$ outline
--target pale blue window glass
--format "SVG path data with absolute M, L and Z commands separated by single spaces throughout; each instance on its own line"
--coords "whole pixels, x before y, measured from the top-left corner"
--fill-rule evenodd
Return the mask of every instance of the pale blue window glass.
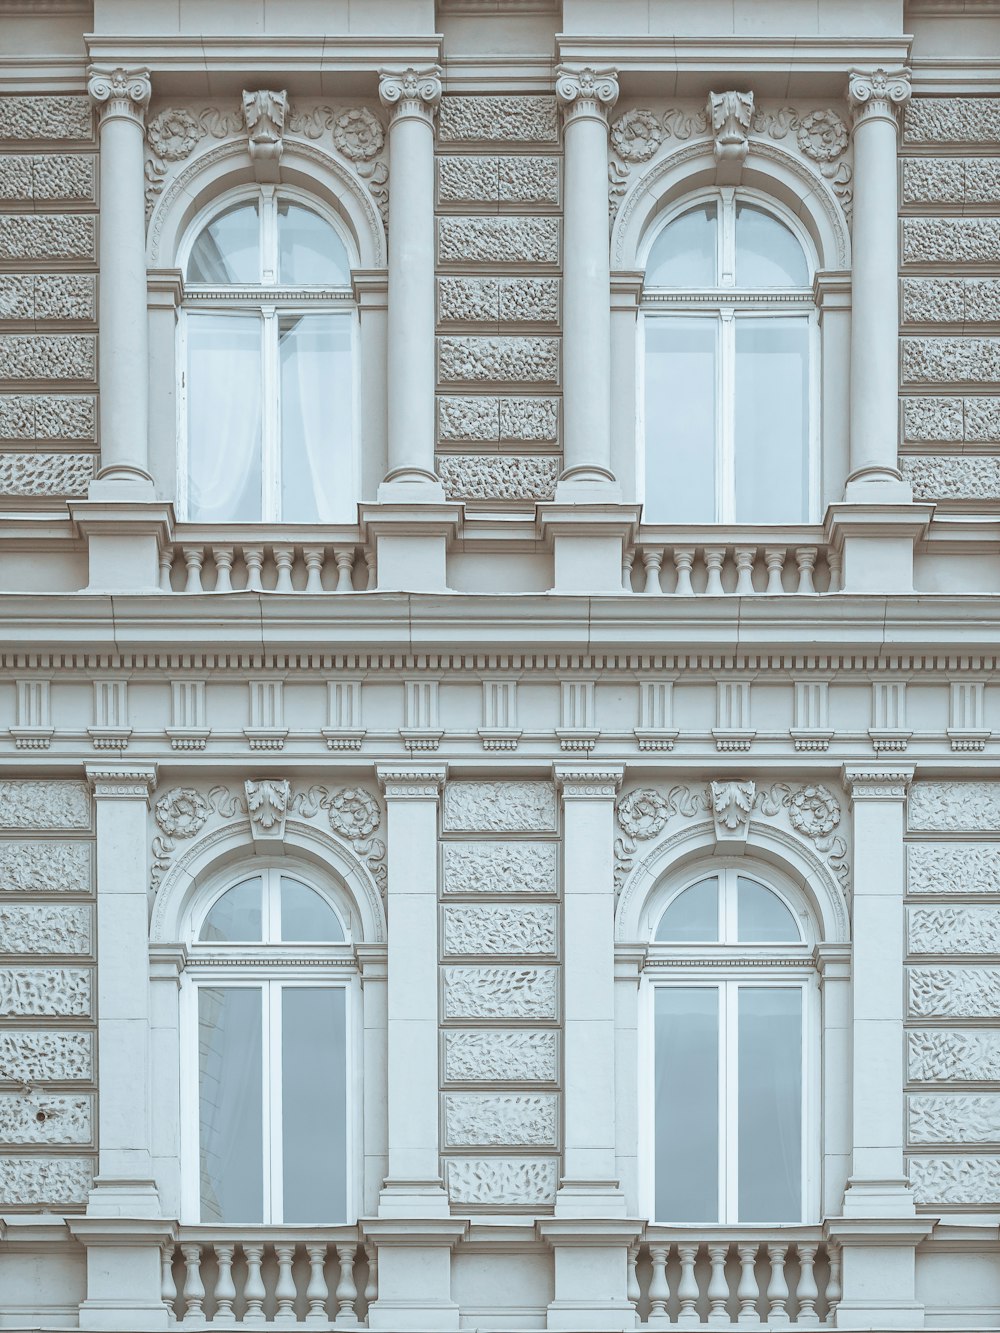
M 687 943 L 692 942 L 717 942 L 719 938 L 719 881 L 713 877 L 702 880 L 686 889 L 676 896 L 663 913 L 655 937 L 657 942 Z
M 200 987 L 198 994 L 200 1148 L 200 1218 L 202 1222 L 257 1223 L 264 1221 L 263 1167 L 263 1055 L 262 990 L 257 987 Z
M 719 990 L 715 987 L 664 987 L 655 990 L 655 1217 L 658 1222 L 707 1223 L 719 1221 Z
M 808 286 L 810 280 L 808 264 L 801 245 L 789 228 L 772 215 L 747 203 L 738 202 L 736 206 L 736 286 L 747 288 Z
M 334 910 L 318 892 L 297 880 L 282 875 L 280 885 L 280 920 L 281 939 L 285 942 L 344 942 L 343 930 Z
M 343 988 L 285 986 L 282 991 L 281 1068 L 283 1187 L 283 1222 L 288 1223 L 334 1223 L 347 1221 L 347 1181 L 346 996 Z
M 263 940 L 262 925 L 262 880 L 258 877 L 253 877 L 227 890 L 214 904 L 206 916 L 199 937 L 202 942 L 259 942 Z
M 259 284 L 261 277 L 260 231 L 258 204 L 254 201 L 239 204 L 220 214 L 205 226 L 196 239 L 189 257 L 186 276 L 188 282 L 218 285 L 239 284 Z
M 809 477 L 809 325 L 806 317 L 737 317 L 735 321 L 735 462 L 736 522 L 797 523 L 808 521 Z
M 716 395 L 719 322 L 714 318 L 659 316 L 646 320 L 645 413 L 645 521 L 655 523 L 692 523 L 716 521 Z
M 350 284 L 350 263 L 345 246 L 330 223 L 313 211 L 299 204 L 279 199 L 277 206 L 278 247 L 279 253 L 278 282 L 284 285 L 301 286 L 345 286 Z
M 739 987 L 738 1087 L 739 1222 L 754 1223 L 789 1223 L 802 1221 L 802 991 L 798 987 Z
M 794 916 L 778 895 L 760 883 L 740 876 L 737 883 L 737 934 L 739 943 L 801 943 L 801 934 Z
M 666 225 L 656 238 L 651 248 L 646 268 L 645 281 L 647 287 L 699 288 L 715 286 L 717 282 L 718 250 L 718 211 L 715 202 L 710 202 L 692 208 Z

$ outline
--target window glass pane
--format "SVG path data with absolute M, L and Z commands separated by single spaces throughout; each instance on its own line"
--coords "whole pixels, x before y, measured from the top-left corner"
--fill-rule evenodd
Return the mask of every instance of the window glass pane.
M 761 1223 L 801 1222 L 802 1082 L 802 991 L 796 988 L 739 987 L 738 1079 L 739 1222 Z
M 262 942 L 262 882 L 258 876 L 247 880 L 226 891 L 213 905 L 206 917 L 199 936 L 200 941 L 211 942 Z
M 351 318 L 345 315 L 284 316 L 279 320 L 282 462 L 282 519 L 292 522 L 327 522 L 350 516 L 345 503 L 351 500 L 352 417 Z
M 714 877 L 703 880 L 680 893 L 669 905 L 661 918 L 656 934 L 656 941 L 683 942 L 717 942 L 719 937 L 718 916 L 718 880 Z
M 346 286 L 350 281 L 350 265 L 345 247 L 332 226 L 315 212 L 299 205 L 278 200 L 279 283 L 286 285 L 305 286 L 309 285 Z
M 187 388 L 188 439 L 187 444 L 188 488 L 187 519 L 196 522 L 249 522 L 261 520 L 261 322 L 256 316 L 189 315 L 186 320 L 188 353 Z
M 201 1222 L 256 1223 L 263 1222 L 263 1089 L 261 989 L 245 987 L 201 987 L 199 991 L 199 1077 L 201 1204 Z
M 280 883 L 281 940 L 285 941 L 326 942 L 344 940 L 343 931 L 336 915 L 328 903 L 314 890 L 298 881 L 282 876 Z
M 737 887 L 738 943 L 774 942 L 800 942 L 801 936 L 795 918 L 779 897 L 771 890 L 752 880 L 739 877 Z
M 342 988 L 286 987 L 282 989 L 282 1102 L 283 1220 L 287 1223 L 321 1222 L 333 1223 L 346 1221 L 346 1053 L 345 992 Z
M 713 318 L 671 318 L 649 317 L 645 326 L 645 492 L 644 521 L 657 523 L 672 522 L 715 522 L 716 353 L 718 322 Z
M 707 203 L 693 208 L 666 226 L 656 238 L 651 248 L 646 268 L 645 283 L 647 287 L 714 287 L 717 283 L 717 211 L 715 203 Z
M 739 287 L 769 287 L 808 286 L 810 279 L 806 258 L 800 243 L 788 227 L 766 212 L 743 203 L 736 205 L 736 282 Z
M 719 1040 L 719 990 L 711 987 L 657 987 L 655 991 L 655 1218 L 661 1222 L 695 1223 L 720 1221 L 718 1213 L 719 1128 L 718 1046 Z
M 194 283 L 228 284 L 233 283 L 258 284 L 261 280 L 258 205 L 256 201 L 237 205 L 218 216 L 200 232 L 192 248 L 187 268 L 187 281 Z
M 735 415 L 736 521 L 758 523 L 801 522 L 808 520 L 808 321 L 804 318 L 745 318 L 736 316 Z

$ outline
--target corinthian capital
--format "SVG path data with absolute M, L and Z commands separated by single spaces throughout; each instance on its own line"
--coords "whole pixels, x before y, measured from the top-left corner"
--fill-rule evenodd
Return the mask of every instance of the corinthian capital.
M 583 115 L 597 116 L 604 119 L 617 100 L 619 93 L 617 71 L 611 68 L 573 67 L 562 65 L 557 67 L 555 91 L 557 100 L 562 107 L 567 120 Z
M 144 113 L 151 97 L 151 83 L 149 70 L 145 68 L 134 68 L 91 66 L 88 71 L 88 92 L 92 100 L 99 107 L 102 120 L 114 117 L 123 117 L 133 120 L 141 126 L 144 120 Z
M 849 78 L 848 99 L 853 112 L 855 125 L 866 119 L 881 117 L 896 120 L 896 108 L 906 102 L 911 95 L 910 70 L 906 68 L 893 71 L 878 68 L 873 71 L 851 71 Z
M 384 69 L 379 72 L 379 94 L 382 104 L 391 109 L 393 120 L 405 116 L 418 116 L 431 121 L 442 93 L 441 70 L 437 65 L 424 68 Z

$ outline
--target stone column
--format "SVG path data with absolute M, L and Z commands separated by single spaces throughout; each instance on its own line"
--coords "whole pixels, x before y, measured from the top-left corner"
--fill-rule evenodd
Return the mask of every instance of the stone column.
M 854 184 L 851 359 L 850 464 L 847 500 L 904 501 L 910 498 L 909 488 L 902 481 L 897 459 L 898 403 L 898 210 L 897 161 L 898 133 L 897 109 L 910 95 L 909 70 L 868 72 L 855 71 L 850 75 L 848 94 L 853 111 Z
M 148 351 L 143 140 L 145 109 L 152 93 L 148 69 L 90 67 L 88 90 L 100 113 L 100 229 L 99 372 L 101 403 L 101 468 L 91 494 L 106 498 L 149 500 L 154 497 L 148 466 Z
M 556 496 L 557 500 L 618 498 L 611 466 L 611 371 L 610 252 L 608 210 L 608 112 L 619 96 L 615 70 L 559 66 L 555 92 L 564 114 L 563 355 L 564 468 Z
M 443 500 L 443 489 L 434 472 L 435 303 L 434 284 L 434 114 L 441 95 L 440 69 L 435 66 L 424 69 L 381 70 L 379 92 L 382 103 L 390 109 L 389 144 L 391 189 L 388 246 L 388 470 L 379 492 L 380 501 Z

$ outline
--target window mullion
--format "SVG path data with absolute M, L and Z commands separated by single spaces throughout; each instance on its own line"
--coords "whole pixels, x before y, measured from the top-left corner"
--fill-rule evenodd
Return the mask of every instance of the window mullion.
M 267 1059 L 265 1075 L 265 1109 L 267 1120 L 265 1135 L 265 1151 L 268 1158 L 266 1205 L 266 1215 L 273 1224 L 284 1221 L 282 1142 L 281 1018 L 282 986 L 276 981 L 266 982 L 268 1024 Z
M 279 321 L 276 307 L 268 304 L 261 309 L 263 322 L 262 345 L 263 418 L 262 427 L 262 515 L 264 521 L 280 521 L 280 484 Z
M 739 1099 L 738 1054 L 739 1041 L 738 1014 L 739 985 L 736 981 L 722 982 L 725 1015 L 722 1048 L 724 1098 L 724 1115 L 722 1119 L 721 1150 L 722 1154 L 721 1173 L 725 1183 L 726 1199 L 721 1220 L 731 1224 L 739 1221 Z
M 268 286 L 276 284 L 278 277 L 277 209 L 274 185 L 261 185 L 260 217 L 260 234 L 261 278 L 262 284 Z
M 717 435 L 717 480 L 716 485 L 718 521 L 725 523 L 734 523 L 736 513 L 735 492 L 735 311 L 733 306 L 722 306 L 720 310 L 719 344 L 720 348 L 719 387 L 719 425 Z

